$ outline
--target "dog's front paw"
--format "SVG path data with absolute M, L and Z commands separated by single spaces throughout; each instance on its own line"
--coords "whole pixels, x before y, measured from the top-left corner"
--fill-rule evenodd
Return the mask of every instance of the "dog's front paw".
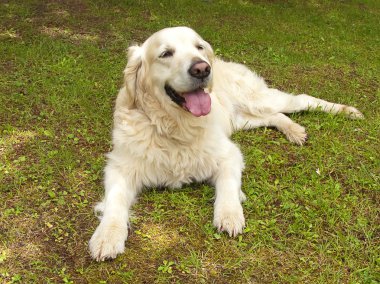
M 222 206 L 218 207 L 215 207 L 213 224 L 220 232 L 224 231 L 228 233 L 230 237 L 234 237 L 237 235 L 242 233 L 245 225 L 245 220 L 242 207 L 240 203 L 233 208 L 227 208 Z
M 117 255 L 124 252 L 125 246 L 125 242 L 127 238 L 128 234 L 128 226 L 121 226 L 118 224 L 105 224 L 101 223 L 95 231 L 89 242 L 89 247 L 91 254 L 94 259 L 98 261 L 103 261 L 107 259 L 111 259 L 116 258 Z

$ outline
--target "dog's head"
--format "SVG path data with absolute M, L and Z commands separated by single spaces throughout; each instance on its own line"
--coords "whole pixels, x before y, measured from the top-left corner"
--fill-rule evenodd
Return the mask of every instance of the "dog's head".
M 210 91 L 212 79 L 212 68 L 213 52 L 211 46 L 199 36 L 196 32 L 189 28 L 185 27 L 176 27 L 174 28 L 167 28 L 157 32 L 147 39 L 142 46 L 133 46 L 129 48 L 128 55 L 128 64 L 125 70 L 125 78 L 127 88 L 130 94 L 136 94 L 141 91 L 157 97 L 161 104 L 168 104 L 185 109 L 195 116 L 207 115 L 211 109 L 211 100 L 206 88 Z

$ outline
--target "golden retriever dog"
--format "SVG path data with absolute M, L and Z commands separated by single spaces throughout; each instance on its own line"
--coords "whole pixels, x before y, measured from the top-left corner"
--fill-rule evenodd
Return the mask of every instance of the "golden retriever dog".
M 94 209 L 100 213 L 100 223 L 89 242 L 89 246 L 92 257 L 99 261 L 115 257 L 124 251 L 127 237 L 130 209 L 142 188 L 161 186 L 176 188 L 192 182 L 209 181 L 215 188 L 215 197 L 213 223 L 217 230 L 227 232 L 231 237 L 241 233 L 245 225 L 242 203 L 246 198 L 241 189 L 241 176 L 244 164 L 240 149 L 229 139 L 232 132 L 241 129 L 250 129 L 263 126 L 274 127 L 284 133 L 288 140 L 299 145 L 303 144 L 307 137 L 304 127 L 292 121 L 285 113 L 319 109 L 331 113 L 343 113 L 353 118 L 361 118 L 362 114 L 356 108 L 340 104 L 328 102 L 305 94 L 293 95 L 268 87 L 263 79 L 243 65 L 224 61 L 214 56 L 211 46 L 194 31 L 186 27 L 165 28 L 153 34 L 140 46 L 131 46 L 128 51 L 128 62 L 124 72 L 124 84 L 118 95 L 114 112 L 113 149 L 108 155 L 105 170 L 105 197 Z

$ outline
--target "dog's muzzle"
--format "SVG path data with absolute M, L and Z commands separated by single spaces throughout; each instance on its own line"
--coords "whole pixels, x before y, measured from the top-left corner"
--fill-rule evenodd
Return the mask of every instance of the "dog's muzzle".
M 171 99 L 171 100 L 177 104 L 181 107 L 183 107 L 184 102 L 185 104 L 185 99 L 176 92 L 173 88 L 168 85 L 165 85 L 165 89 L 166 93 Z
M 205 79 L 210 75 L 211 70 L 211 66 L 206 62 L 201 60 L 202 61 L 198 61 L 192 64 L 189 69 L 188 72 L 190 75 L 191 76 L 197 79 L 199 79 L 203 81 Z
M 181 93 L 176 92 L 173 88 L 168 85 L 165 85 L 165 89 L 166 93 L 172 100 L 174 102 L 182 108 L 188 111 L 197 117 L 207 115 L 211 110 L 211 100 L 210 96 L 203 88 L 199 88 L 192 91 Z

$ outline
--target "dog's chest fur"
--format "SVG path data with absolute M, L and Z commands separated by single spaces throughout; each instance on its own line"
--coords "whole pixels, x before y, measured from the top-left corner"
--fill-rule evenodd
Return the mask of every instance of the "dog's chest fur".
M 210 179 L 216 171 L 222 155 L 216 149 L 223 149 L 220 146 L 227 137 L 220 131 L 215 131 L 215 128 L 203 127 L 199 125 L 190 125 L 173 126 L 173 129 L 166 129 L 166 133 L 149 120 L 141 113 L 128 110 L 120 112 L 115 115 L 115 125 L 113 134 L 114 150 L 108 157 L 116 160 L 121 163 L 123 168 L 129 168 L 124 173 L 134 177 L 136 183 L 145 186 L 160 186 L 179 187 L 183 184 Z M 163 123 L 161 121 L 159 125 L 168 125 L 170 122 Z M 215 141 L 218 141 L 218 145 L 215 145 Z

